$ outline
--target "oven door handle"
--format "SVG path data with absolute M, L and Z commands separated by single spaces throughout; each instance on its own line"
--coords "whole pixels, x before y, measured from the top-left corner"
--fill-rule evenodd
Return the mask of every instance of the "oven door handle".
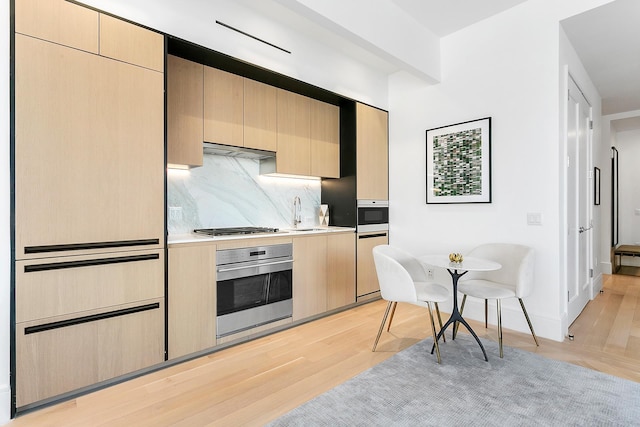
M 247 265 L 236 267 L 222 268 L 220 268 L 216 271 L 221 272 L 225 272 L 234 271 L 251 268 L 267 266 L 283 264 L 287 263 L 291 263 L 294 261 L 292 260 L 286 260 L 282 261 L 277 261 L 273 262 L 256 264 L 248 266 Z

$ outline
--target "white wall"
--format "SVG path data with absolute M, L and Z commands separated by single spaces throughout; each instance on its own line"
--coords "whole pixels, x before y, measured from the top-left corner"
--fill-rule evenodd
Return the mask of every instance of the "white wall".
M 1 1 L 0 6 L 0 26 L 3 30 L 0 34 L 0 425 L 9 420 L 10 412 L 9 358 L 10 340 L 10 321 L 9 317 L 10 307 L 10 173 L 10 158 L 9 154 L 10 140 L 9 111 L 9 21 L 9 1 Z
M 619 203 L 619 234 L 620 238 L 619 244 L 623 244 L 640 245 L 640 187 L 637 182 L 640 182 L 640 170 L 638 166 L 640 163 L 640 129 L 631 131 L 617 132 L 615 136 L 616 141 L 615 145 L 619 152 L 619 187 L 621 196 Z M 625 258 L 625 264 L 630 265 L 630 258 Z
M 390 77 L 389 92 L 390 132 L 390 243 L 406 248 L 415 254 L 466 252 L 479 243 L 499 241 L 529 244 L 536 249 L 535 292 L 525 300 L 537 334 L 560 341 L 566 333 L 564 297 L 566 284 L 562 267 L 560 237 L 564 232 L 564 217 L 562 213 L 561 139 L 559 21 L 603 2 L 564 1 L 560 3 L 550 0 L 530 0 L 505 12 L 441 39 L 442 82 L 430 87 L 401 72 Z M 493 200 L 490 204 L 425 205 L 425 129 L 492 116 L 492 172 Z M 503 303 L 503 321 L 505 327 L 522 331 L 529 330 L 516 300 Z M 541 226 L 527 226 L 527 212 L 540 212 L 544 221 Z M 477 302 L 464 311 L 472 317 L 482 318 L 481 302 Z M 446 273 L 440 272 L 438 278 L 447 283 L 451 280 Z
M 229 0 L 209 0 L 199 2 L 198 7 L 192 9 L 182 8 L 173 0 L 84 0 L 83 3 L 172 35 L 195 43 L 334 92 L 383 108 L 387 107 L 387 82 L 385 74 L 353 59 L 347 54 L 335 50 L 299 34 L 293 29 L 243 6 L 240 2 Z M 289 54 L 215 24 L 216 19 L 291 51 Z M 273 4 L 270 16 L 290 13 L 284 6 Z M 301 25 L 315 25 L 310 22 Z M 180 8 L 179 16 L 175 11 Z

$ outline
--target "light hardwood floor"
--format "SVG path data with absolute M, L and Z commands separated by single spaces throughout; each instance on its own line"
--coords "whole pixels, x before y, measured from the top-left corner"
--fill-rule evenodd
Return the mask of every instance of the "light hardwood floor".
M 219 426 L 262 425 L 430 335 L 425 310 L 411 305 L 399 305 L 390 334 L 384 332 L 375 354 L 370 351 L 385 305 L 385 301 L 377 301 L 250 342 L 230 348 L 44 409 L 23 415 L 9 423 L 9 427 L 28 426 L 165 426 Z M 561 343 L 540 338 L 540 347 L 535 347 L 531 335 L 504 330 L 504 345 L 518 348 L 640 382 L 640 278 L 629 276 L 605 276 L 604 292 L 591 301 L 570 329 L 575 338 Z M 490 325 L 487 330 L 479 322 L 471 322 L 474 329 L 482 336 L 495 340 L 495 328 Z

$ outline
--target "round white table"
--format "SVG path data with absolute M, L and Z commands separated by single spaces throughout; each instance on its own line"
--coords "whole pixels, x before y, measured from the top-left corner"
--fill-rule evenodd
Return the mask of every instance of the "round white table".
M 501 264 L 489 260 L 473 257 L 465 257 L 461 263 L 455 263 L 450 261 L 448 255 L 429 255 L 418 258 L 420 262 L 429 266 L 433 266 L 447 269 L 452 278 L 453 290 L 453 306 L 451 315 L 442 328 L 435 339 L 438 341 L 449 325 L 454 324 L 455 330 L 455 322 L 459 322 L 463 324 L 476 340 L 482 350 L 485 360 L 488 361 L 487 355 L 483 345 L 476 334 L 468 323 L 464 319 L 460 313 L 458 308 L 457 293 L 458 279 L 470 271 L 492 271 L 502 268 Z M 452 338 L 455 339 L 455 333 Z

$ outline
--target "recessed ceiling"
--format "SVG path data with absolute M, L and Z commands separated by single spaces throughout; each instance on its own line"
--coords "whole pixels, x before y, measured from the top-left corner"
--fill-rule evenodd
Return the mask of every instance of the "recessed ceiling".
M 640 110 L 640 0 L 617 0 L 562 21 L 562 26 L 602 98 L 602 114 L 606 115 L 637 110 Z
M 404 0 L 390 0 L 438 36 L 442 37 L 497 14 L 526 1 L 525 0 Z
M 611 121 L 611 126 L 613 130 L 617 132 L 634 131 L 640 129 L 640 117 L 628 117 L 630 118 L 619 119 Z

